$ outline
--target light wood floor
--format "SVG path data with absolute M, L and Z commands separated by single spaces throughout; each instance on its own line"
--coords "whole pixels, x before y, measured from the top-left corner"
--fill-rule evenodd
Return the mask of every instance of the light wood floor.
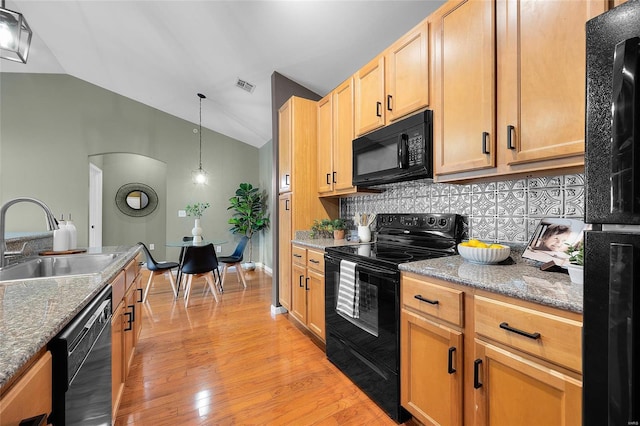
M 117 425 L 396 425 L 391 419 L 332 364 L 326 358 L 324 352 L 285 315 L 271 316 L 271 277 L 261 271 L 247 273 L 247 289 L 243 291 L 234 274 L 228 275 L 224 293 L 217 304 L 210 293 L 203 294 L 204 280 L 194 281 L 190 305 L 186 310 L 182 298 L 174 302 L 169 283 L 158 279 L 151 290 L 145 306 L 143 328 L 116 420 Z

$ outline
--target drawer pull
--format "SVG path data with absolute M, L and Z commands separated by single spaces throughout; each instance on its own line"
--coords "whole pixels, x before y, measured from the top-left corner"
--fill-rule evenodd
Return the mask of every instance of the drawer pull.
M 450 347 L 448 351 L 448 373 L 451 374 L 455 373 L 457 371 L 456 370 L 453 366 L 453 357 L 456 350 L 456 347 Z
M 382 117 L 381 109 L 382 105 L 381 102 L 376 102 L 376 116 L 378 117 Z
M 474 383 L 474 387 L 475 389 L 479 389 L 483 385 L 479 380 L 479 373 L 480 365 L 482 364 L 482 360 L 481 359 L 477 359 L 475 360 L 474 361 L 474 375 L 473 379 Z
M 297 254 L 293 254 L 294 257 L 298 258 L 302 258 L 302 255 Z
M 313 259 L 309 259 L 309 262 L 317 264 L 321 263 L 317 260 Z
M 139 291 L 139 299 L 137 301 L 138 303 L 142 303 L 143 301 L 143 289 L 139 288 L 135 290 L 138 291 Z
M 540 338 L 541 334 L 537 332 L 533 333 L 529 333 L 509 326 L 509 324 L 505 322 L 502 322 L 499 326 L 499 327 L 508 331 L 510 331 L 528 338 L 536 340 Z
M 438 305 L 440 301 L 436 300 L 432 300 L 424 298 L 422 295 L 416 295 L 413 297 L 421 301 L 434 305 Z
M 308 286 L 309 281 L 309 277 L 305 278 L 305 289 L 306 291 L 310 290 Z
M 127 321 L 127 325 L 124 329 L 124 331 L 128 331 L 132 330 L 132 313 L 130 312 L 124 312 L 124 315 L 128 317 Z
M 304 276 L 305 275 L 300 275 L 299 278 L 299 287 L 303 288 L 304 286 L 303 282 Z

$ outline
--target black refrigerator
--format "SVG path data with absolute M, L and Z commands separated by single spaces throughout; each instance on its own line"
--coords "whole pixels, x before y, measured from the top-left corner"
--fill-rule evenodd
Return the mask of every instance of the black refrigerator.
M 585 222 L 592 224 L 592 230 L 585 233 L 584 320 L 583 327 L 583 424 L 590 426 L 623 426 L 640 424 L 640 406 L 638 380 L 640 349 L 640 136 L 640 0 L 631 0 L 589 21 L 586 26 L 587 38 L 586 142 L 585 165 L 586 192 L 585 199 Z

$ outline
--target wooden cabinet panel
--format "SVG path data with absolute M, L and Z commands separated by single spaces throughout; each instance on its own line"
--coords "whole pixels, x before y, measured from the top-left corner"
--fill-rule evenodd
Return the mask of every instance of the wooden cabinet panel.
M 124 305 L 121 301 L 114 310 L 112 318 L 112 418 L 115 419 L 120 402 L 124 387 L 125 378 L 124 373 L 124 330 L 125 326 Z
M 324 272 L 321 273 L 309 268 L 307 270 L 307 278 L 308 280 L 306 285 L 307 291 L 307 325 L 310 330 L 317 335 L 324 341 L 326 339 L 325 332 L 325 285 Z
M 307 250 L 304 248 L 297 246 L 293 245 L 295 246 L 292 246 L 292 262 L 297 263 L 303 266 L 306 266 L 307 258 Z
M 324 275 L 324 252 L 315 250 L 307 249 L 307 267 L 316 271 Z
M 550 425 L 577 426 L 582 424 L 582 407 L 581 409 L 582 387 L 581 381 L 505 350 L 477 340 L 475 348 L 476 358 L 474 363 L 476 380 L 474 395 L 474 403 L 476 407 L 474 425 L 509 425 L 522 424 L 523 420 L 532 425 Z
M 416 314 L 403 310 L 401 316 L 401 393 L 402 405 L 407 409 L 421 422 L 426 425 L 461 425 L 463 410 L 462 400 L 463 384 L 463 337 L 462 333 L 429 321 Z
M 292 106 L 290 102 L 286 102 L 280 109 L 279 114 L 279 193 L 286 192 L 291 190 L 292 158 L 292 133 L 291 135 L 292 130 L 291 126 L 292 122 Z
M 334 190 L 338 193 L 344 193 L 355 190 L 352 184 L 352 142 L 354 138 L 354 85 L 353 78 L 349 78 L 335 89 L 333 93 L 333 126 L 334 130 L 333 149 L 333 166 L 335 174 L 334 185 Z
M 296 320 L 306 325 L 307 321 L 307 302 L 306 279 L 306 266 L 295 263 L 291 266 L 292 272 L 292 287 L 291 291 L 292 295 L 292 299 L 290 313 Z
M 357 72 L 355 78 L 355 129 L 357 135 L 361 135 L 381 127 L 385 125 L 385 109 L 383 104 L 385 97 L 385 90 L 384 67 L 385 59 L 384 54 L 381 54 L 366 65 Z
M 508 345 L 515 348 L 574 370 L 580 373 L 582 366 L 582 323 L 542 312 L 476 295 L 474 303 L 475 311 L 475 332 L 480 335 Z M 518 331 L 526 332 L 530 336 L 518 335 Z
M 386 52 L 386 96 L 385 102 L 386 114 L 386 121 L 390 122 L 405 116 L 428 105 L 429 101 L 429 54 L 428 50 L 429 42 L 429 23 L 426 19 L 421 24 L 394 43 Z
M 279 270 L 279 303 L 289 311 L 291 307 L 291 290 L 292 286 L 290 261 L 291 259 L 291 221 L 292 193 L 286 193 L 279 196 L 279 259 L 281 260 Z
M 135 346 L 135 316 L 137 313 L 135 298 L 136 293 L 134 288 L 131 286 L 125 295 L 123 302 L 124 318 L 123 337 L 124 371 L 124 379 L 128 376 L 133 359 Z
M 405 277 L 403 281 L 402 294 L 402 307 L 412 309 L 420 313 L 432 316 L 437 319 L 449 322 L 458 326 L 463 326 L 463 292 L 409 277 Z
M 21 421 L 25 419 L 43 414 L 49 415 L 52 411 L 52 358 L 51 353 L 47 351 L 37 359 L 0 399 L 0 423 L 4 426 L 18 426 Z
M 494 167 L 496 158 L 495 145 L 495 46 L 494 27 L 495 23 L 493 2 L 463 0 L 446 3 L 449 10 L 439 18 L 438 29 L 435 33 L 436 47 L 435 56 L 436 70 L 437 106 L 434 112 L 434 135 L 435 165 L 436 173 L 440 174 Z
M 332 192 L 334 187 L 333 180 L 334 173 L 333 160 L 334 131 L 333 118 L 333 111 L 332 104 L 333 94 L 332 92 L 318 102 L 318 129 L 317 133 L 318 145 L 317 153 L 318 169 L 318 174 L 317 178 L 318 186 L 318 191 L 320 194 Z

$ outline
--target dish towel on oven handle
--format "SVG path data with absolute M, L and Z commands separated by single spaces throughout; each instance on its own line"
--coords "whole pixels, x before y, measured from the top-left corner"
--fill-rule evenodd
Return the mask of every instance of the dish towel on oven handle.
M 359 282 L 356 276 L 356 263 L 345 260 L 340 260 L 340 277 L 338 289 L 338 295 L 336 307 L 337 311 L 352 318 L 359 318 L 359 303 L 360 295 Z

